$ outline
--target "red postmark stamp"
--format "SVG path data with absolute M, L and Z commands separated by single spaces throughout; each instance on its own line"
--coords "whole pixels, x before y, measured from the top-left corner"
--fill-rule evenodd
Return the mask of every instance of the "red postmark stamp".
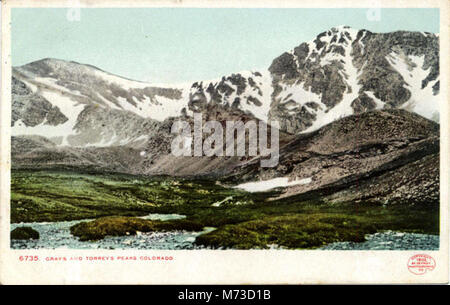
M 424 254 L 418 254 L 409 258 L 407 265 L 409 271 L 414 274 L 418 275 L 422 275 L 426 273 L 427 271 L 431 271 L 435 269 L 436 264 L 435 260 L 430 255 Z

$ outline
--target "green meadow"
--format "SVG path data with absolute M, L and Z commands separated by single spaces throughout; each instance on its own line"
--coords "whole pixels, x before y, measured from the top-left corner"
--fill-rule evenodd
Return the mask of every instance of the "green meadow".
M 351 202 L 334 206 L 324 202 L 321 198 L 301 197 L 274 200 L 277 191 L 261 193 L 250 193 L 240 190 L 223 186 L 214 181 L 206 180 L 179 179 L 168 177 L 149 177 L 114 174 L 82 173 L 63 171 L 45 171 L 13 170 L 11 185 L 11 222 L 48 222 L 87 219 L 93 219 L 72 227 L 71 232 L 82 240 L 97 240 L 109 235 L 134 234 L 138 231 L 165 231 L 176 230 L 199 231 L 204 227 L 213 227 L 217 230 L 198 236 L 195 243 L 215 248 L 232 248 L 236 249 L 267 248 L 272 245 L 292 249 L 313 249 L 336 241 L 364 241 L 365 234 L 388 230 L 419 233 L 439 234 L 439 207 L 386 206 Z M 172 213 L 186 215 L 185 219 L 168 220 L 164 222 L 137 218 L 152 213 Z

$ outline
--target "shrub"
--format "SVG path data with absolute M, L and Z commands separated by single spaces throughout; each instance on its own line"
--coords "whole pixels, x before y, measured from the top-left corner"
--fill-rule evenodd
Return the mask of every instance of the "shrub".
M 11 239 L 22 240 L 35 239 L 39 239 L 39 232 L 35 230 L 31 227 L 19 227 L 11 231 Z

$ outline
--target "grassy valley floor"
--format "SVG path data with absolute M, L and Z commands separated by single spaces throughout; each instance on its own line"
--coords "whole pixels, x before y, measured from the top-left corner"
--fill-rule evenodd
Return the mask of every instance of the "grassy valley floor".
M 350 202 L 345 204 L 333 205 L 325 203 L 319 198 L 290 199 L 266 201 L 277 192 L 249 193 L 237 189 L 223 187 L 213 181 L 178 179 L 167 177 L 146 177 L 117 174 L 108 174 L 82 173 L 63 171 L 43 171 L 13 170 L 11 185 L 11 222 L 48 222 L 77 220 L 91 218 L 96 220 L 80 223 L 71 228 L 71 232 L 82 240 L 96 240 L 112 235 L 134 234 L 139 231 L 166 231 L 175 230 L 200 231 L 204 227 L 216 227 L 214 231 L 198 236 L 195 241 L 196 244 L 213 248 L 229 248 L 242 249 L 279 247 L 293 249 L 314 249 L 331 243 L 348 241 L 361 242 L 365 240 L 365 235 L 386 230 L 431 234 L 439 234 L 439 206 L 385 206 Z M 185 219 L 175 219 L 162 222 L 136 218 L 151 213 L 187 215 Z

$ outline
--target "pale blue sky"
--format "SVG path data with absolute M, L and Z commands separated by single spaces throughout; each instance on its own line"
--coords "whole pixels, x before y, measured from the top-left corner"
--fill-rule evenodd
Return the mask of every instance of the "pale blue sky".
M 192 81 L 215 78 L 238 71 L 267 68 L 274 58 L 298 45 L 302 42 L 310 40 L 320 33 L 338 25 L 347 25 L 359 29 L 366 29 L 376 32 L 386 32 L 400 30 L 439 32 L 439 9 L 381 9 L 380 21 L 369 21 L 366 16 L 367 9 L 243 9 L 167 8 L 127 9 L 121 8 L 109 9 L 101 8 L 81 10 L 80 21 L 68 21 L 67 16 L 67 9 L 13 8 L 12 13 L 12 64 L 17 66 L 48 57 L 75 61 L 90 64 L 109 72 L 133 79 L 154 82 L 177 82 Z

